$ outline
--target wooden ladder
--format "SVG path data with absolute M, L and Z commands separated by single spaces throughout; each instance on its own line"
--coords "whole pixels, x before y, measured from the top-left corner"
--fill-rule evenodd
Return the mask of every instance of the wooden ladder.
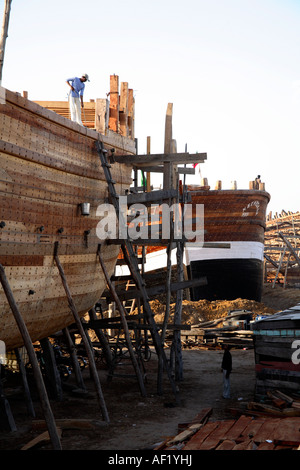
M 121 248 L 127 265 L 130 271 L 137 288 L 140 292 L 145 317 L 150 329 L 154 346 L 158 357 L 160 366 L 158 372 L 158 394 L 162 393 L 161 387 L 163 370 L 166 370 L 176 402 L 179 402 L 179 396 L 178 389 L 173 379 L 169 365 L 163 346 L 149 301 L 145 283 L 140 271 L 136 254 L 131 241 L 127 238 L 120 240 Z M 111 174 L 111 165 L 107 159 L 107 150 L 103 148 L 103 144 L 100 140 L 96 142 L 96 147 L 108 186 L 108 189 L 110 197 L 120 224 L 124 227 L 127 221 L 123 220 L 123 215 L 119 210 L 119 197 L 115 188 L 115 183 Z

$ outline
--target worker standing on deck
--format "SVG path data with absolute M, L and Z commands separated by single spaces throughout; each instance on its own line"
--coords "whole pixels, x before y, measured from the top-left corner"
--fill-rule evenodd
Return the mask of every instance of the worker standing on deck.
M 230 398 L 230 376 L 232 369 L 232 357 L 230 351 L 230 346 L 226 344 L 224 346 L 224 351 L 222 363 L 221 368 L 223 372 L 223 398 Z
M 83 125 L 81 119 L 81 110 L 84 106 L 83 99 L 83 95 L 85 87 L 85 82 L 90 81 L 88 75 L 84 74 L 81 78 L 75 77 L 67 79 L 66 83 L 70 86 L 71 90 L 69 96 L 69 105 L 71 117 L 71 120 L 78 123 L 78 124 Z

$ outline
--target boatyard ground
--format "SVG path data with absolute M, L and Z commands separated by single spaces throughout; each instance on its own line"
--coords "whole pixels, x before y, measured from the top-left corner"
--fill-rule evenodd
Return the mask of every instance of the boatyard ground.
M 233 372 L 231 378 L 232 397 L 226 401 L 222 397 L 222 383 L 221 364 L 223 352 L 219 349 L 192 348 L 183 350 L 183 379 L 179 384 L 180 404 L 176 405 L 168 379 L 164 378 L 164 392 L 162 396 L 156 394 L 157 378 L 157 359 L 154 354 L 146 366 L 147 380 L 146 384 L 147 396 L 141 397 L 136 379 L 115 377 L 111 382 L 107 383 L 107 372 L 103 367 L 99 371 L 102 388 L 110 419 L 110 424 L 104 424 L 97 401 L 94 385 L 88 370 L 84 369 L 84 379 L 89 391 L 88 397 L 79 397 L 65 391 L 62 402 L 51 401 L 53 413 L 59 425 L 64 419 L 61 442 L 63 450 L 141 450 L 152 449 L 159 443 L 178 434 L 179 425 L 190 421 L 205 408 L 212 408 L 211 420 L 215 420 L 232 418 L 234 410 L 243 408 L 248 402 L 253 400 L 255 388 L 255 375 L 254 352 L 253 348 L 232 350 L 233 364 Z M 20 449 L 44 431 L 43 418 L 39 405 L 39 400 L 35 397 L 34 404 L 37 416 L 34 420 L 27 415 L 23 395 L 15 390 L 10 389 L 8 382 L 5 389 L 18 428 L 16 432 L 0 432 L 0 450 L 16 450 Z M 284 289 L 278 286 L 274 289 L 266 285 L 261 306 L 278 311 L 300 303 L 300 289 Z M 51 443 L 41 442 L 35 449 L 43 450 L 51 449 Z M 126 367 L 121 365 L 116 372 L 125 372 Z M 68 380 L 72 383 L 72 375 Z M 73 425 L 68 426 L 72 419 Z

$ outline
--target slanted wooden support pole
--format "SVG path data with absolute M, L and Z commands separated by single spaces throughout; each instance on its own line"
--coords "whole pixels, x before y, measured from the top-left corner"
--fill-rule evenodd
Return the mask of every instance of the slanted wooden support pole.
M 40 339 L 40 344 L 42 348 L 43 352 L 44 361 L 45 365 L 46 375 L 49 381 L 50 395 L 51 397 L 51 392 L 53 397 L 58 400 L 61 401 L 63 396 L 62 392 L 62 388 L 61 379 L 58 371 L 57 366 L 55 359 L 53 348 L 48 338 Z
M 108 367 L 112 367 L 113 361 L 112 352 L 109 346 L 108 340 L 103 332 L 100 328 L 94 328 L 95 333 L 97 336 L 101 345 Z M 89 310 L 89 316 L 91 321 L 95 321 L 98 319 L 96 313 L 95 308 L 93 308 Z
M 295 250 L 292 246 L 291 244 L 286 238 L 281 231 L 280 233 L 279 231 L 279 235 L 282 239 L 288 248 L 295 258 L 296 261 L 300 268 L 300 259 Z
M 146 392 L 144 384 L 142 375 L 139 367 L 138 362 L 133 349 L 130 337 L 130 335 L 126 319 L 126 314 L 123 306 L 117 295 L 114 287 L 111 281 L 101 254 L 101 245 L 99 245 L 97 254 L 98 254 L 99 261 L 103 272 L 108 286 L 112 294 L 120 314 L 125 336 L 126 341 L 130 355 L 133 366 L 137 377 L 140 389 L 142 396 L 146 396 Z
M 26 372 L 25 366 L 19 350 L 17 347 L 14 351 L 16 356 L 17 361 L 22 379 L 24 391 L 28 414 L 34 418 L 36 416 L 32 401 L 29 387 Z
M 1 374 L 1 363 L 0 365 L 0 428 L 3 430 L 10 430 L 8 431 L 13 432 L 17 431 L 17 429 L 14 418 L 12 414 L 10 406 L 8 401 L 5 396 L 2 385 Z
M 101 386 L 95 363 L 94 355 L 92 351 L 88 340 L 79 316 L 68 285 L 64 271 L 59 259 L 58 252 L 58 242 L 55 243 L 54 259 L 60 274 L 65 292 L 66 293 L 70 309 L 72 313 L 78 329 L 83 341 L 88 355 L 90 368 L 94 381 L 98 399 L 103 418 L 105 421 L 109 422 L 109 418 L 106 406 L 102 392 Z
M 23 339 L 25 347 L 26 347 L 33 370 L 34 377 L 40 398 L 41 403 L 48 429 L 49 434 L 54 450 L 61 450 L 61 444 L 52 411 L 50 405 L 42 375 L 35 352 L 28 330 L 22 316 L 16 303 L 3 267 L 0 263 L 0 280 L 8 302 L 17 324 Z
M 1 86 L 2 78 L 2 74 L 4 61 L 5 51 L 6 40 L 8 35 L 8 31 L 10 12 L 12 0 L 5 0 L 4 5 L 4 12 L 2 28 L 0 38 L 0 84 Z
M 81 371 L 76 352 L 76 348 L 73 342 L 69 331 L 67 327 L 63 329 L 63 332 L 67 345 L 70 355 L 74 372 L 75 373 L 76 381 L 78 385 L 82 390 L 86 391 L 86 388 L 83 379 Z

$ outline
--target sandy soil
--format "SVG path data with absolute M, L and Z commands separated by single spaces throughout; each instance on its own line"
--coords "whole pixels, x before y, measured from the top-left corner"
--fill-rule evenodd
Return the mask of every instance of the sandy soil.
M 64 450 L 141 450 L 150 449 L 167 438 L 178 434 L 178 425 L 191 421 L 203 408 L 213 408 L 211 419 L 221 419 L 232 418 L 232 408 L 245 406 L 247 402 L 254 399 L 255 382 L 254 353 L 253 349 L 232 349 L 233 371 L 231 378 L 232 397 L 228 400 L 222 399 L 222 375 L 220 369 L 223 350 L 192 349 L 183 351 L 183 379 L 179 384 L 180 405 L 176 405 L 168 378 L 164 375 L 164 392 L 161 397 L 156 393 L 157 381 L 157 357 L 153 354 L 150 362 L 146 363 L 146 397 L 142 397 L 137 382 L 134 378 L 114 377 L 112 381 L 107 382 L 107 372 L 103 367 L 99 369 L 100 381 L 111 424 L 104 424 L 96 397 L 94 385 L 88 370 L 84 370 L 84 380 L 90 394 L 83 399 L 65 391 L 62 402 L 50 400 L 55 419 L 70 418 L 90 419 L 93 424 L 93 429 L 64 429 L 62 436 L 62 446 Z M 0 449 L 17 450 L 43 431 L 35 429 L 32 419 L 27 414 L 23 396 L 19 394 L 10 394 L 8 385 L 7 395 L 18 428 L 16 432 L 0 432 Z M 273 289 L 266 287 L 263 302 L 266 307 L 278 311 L 300 303 L 300 289 Z M 119 373 L 132 373 L 132 367 L 125 362 L 115 371 Z M 34 402 L 37 419 L 43 419 L 38 398 Z M 51 443 L 39 445 L 38 449 L 51 449 Z M 69 383 L 74 379 L 70 376 Z

